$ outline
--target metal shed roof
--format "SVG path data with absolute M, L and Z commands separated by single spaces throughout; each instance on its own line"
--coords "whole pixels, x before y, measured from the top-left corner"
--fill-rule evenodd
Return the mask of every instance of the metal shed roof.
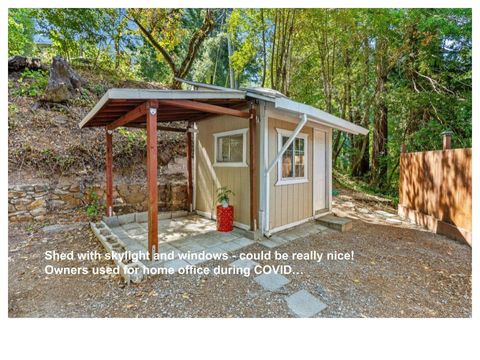
M 197 88 L 194 90 L 162 90 L 140 89 L 109 89 L 79 124 L 80 128 L 106 126 L 133 110 L 143 103 L 150 100 L 163 101 L 161 108 L 158 112 L 158 122 L 185 121 L 198 121 L 210 117 L 213 113 L 199 107 L 179 107 L 168 100 L 181 100 L 221 107 L 233 110 L 241 109 L 247 107 L 249 99 L 256 99 L 266 101 L 274 104 L 275 108 L 295 114 L 306 114 L 309 120 L 353 134 L 367 134 L 369 130 L 309 105 L 303 104 L 292 100 L 275 90 L 264 88 L 231 89 L 218 86 L 200 83 L 181 79 L 176 79 Z M 138 127 L 145 123 L 145 116 L 143 115 L 124 126 Z
M 309 120 L 323 124 L 349 133 L 366 135 L 368 133 L 368 129 L 328 113 L 312 106 L 297 102 L 290 99 L 279 91 L 267 88 L 259 87 L 250 87 L 234 91 L 241 92 L 245 92 L 247 98 L 253 98 L 273 103 L 275 108 L 295 114 L 306 114 L 309 118 Z M 176 78 L 177 80 L 198 88 L 205 88 L 220 91 L 233 90 L 227 88 L 206 84 L 196 82 L 179 78 Z

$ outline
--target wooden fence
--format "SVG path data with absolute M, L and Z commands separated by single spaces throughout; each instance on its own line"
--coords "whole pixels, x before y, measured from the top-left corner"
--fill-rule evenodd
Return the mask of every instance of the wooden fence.
M 466 241 L 471 245 L 472 202 L 472 170 L 471 163 L 472 153 L 471 149 L 450 149 L 448 150 L 432 151 L 401 154 L 400 163 L 399 215 L 435 232 Z

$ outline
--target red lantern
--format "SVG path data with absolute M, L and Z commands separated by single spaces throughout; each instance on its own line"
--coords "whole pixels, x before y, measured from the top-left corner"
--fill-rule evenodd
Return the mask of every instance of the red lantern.
M 234 211 L 233 206 L 229 205 L 228 207 L 224 207 L 221 205 L 217 205 L 217 231 L 224 232 L 229 232 L 233 230 L 233 225 Z

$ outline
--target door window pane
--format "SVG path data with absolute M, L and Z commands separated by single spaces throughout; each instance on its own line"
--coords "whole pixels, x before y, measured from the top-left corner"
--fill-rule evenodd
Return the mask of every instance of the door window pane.
M 301 138 L 296 138 L 288 148 L 285 152 L 282 157 L 282 178 L 305 178 L 305 139 Z M 282 147 L 288 140 L 289 136 L 282 136 Z

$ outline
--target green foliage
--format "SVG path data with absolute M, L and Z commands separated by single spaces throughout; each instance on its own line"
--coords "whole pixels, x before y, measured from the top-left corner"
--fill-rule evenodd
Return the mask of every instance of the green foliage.
M 145 41 L 142 45 L 137 48 L 137 55 L 136 73 L 138 77 L 144 80 L 149 81 L 153 80 L 161 83 L 165 83 L 170 81 L 171 75 L 170 70 L 168 66 L 163 59 L 164 58 L 159 57 L 152 45 Z
M 102 207 L 101 206 L 98 194 L 96 192 L 92 190 L 89 194 L 89 202 L 85 207 L 85 212 L 87 216 L 91 217 L 95 217 L 99 215 Z
M 228 189 L 229 188 L 225 186 L 217 189 L 217 202 L 220 203 L 226 202 L 228 204 L 230 201 L 230 196 L 235 196 L 235 194 L 232 190 Z
M 33 10 L 31 9 L 9 9 L 8 16 L 8 56 L 20 55 L 29 56 L 33 55 L 34 51 L 34 45 L 33 36 L 35 32 L 32 16 Z
M 18 112 L 18 106 L 16 104 L 12 103 L 9 102 L 8 105 L 8 116 L 10 117 L 14 115 L 14 114 Z
M 21 76 L 18 80 L 18 88 L 14 92 L 15 95 L 20 96 L 37 97 L 43 95 L 46 87 L 48 83 L 48 72 L 41 70 L 33 70 L 27 69 L 22 72 Z
M 218 9 L 214 10 L 196 9 L 10 9 L 9 14 L 9 54 L 32 54 L 36 51 L 33 42 L 34 35 L 48 38 L 52 45 L 43 55 L 60 54 L 79 66 L 108 71 L 119 78 L 135 78 L 166 83 L 178 74 L 198 81 L 225 86 L 265 86 L 274 88 L 296 100 L 314 106 L 371 130 L 368 137 L 354 136 L 337 131 L 333 135 L 333 160 L 337 169 L 356 178 L 374 191 L 395 194 L 398 182 L 400 144 L 406 144 L 409 151 L 441 149 L 441 132 L 447 129 L 453 130 L 453 147 L 470 147 L 472 135 L 472 15 L 470 9 L 393 9 Z M 14 94 L 26 96 L 40 96 L 46 83 L 45 73 L 25 72 L 18 83 L 8 80 Z M 115 154 L 131 154 L 141 151 L 145 138 L 138 132 L 121 129 L 122 144 Z M 90 94 L 102 95 L 107 89 L 100 83 L 89 88 Z M 87 92 L 81 94 L 84 102 L 91 101 Z M 230 82 L 230 69 L 235 78 Z M 386 125 L 386 133 L 381 125 Z

